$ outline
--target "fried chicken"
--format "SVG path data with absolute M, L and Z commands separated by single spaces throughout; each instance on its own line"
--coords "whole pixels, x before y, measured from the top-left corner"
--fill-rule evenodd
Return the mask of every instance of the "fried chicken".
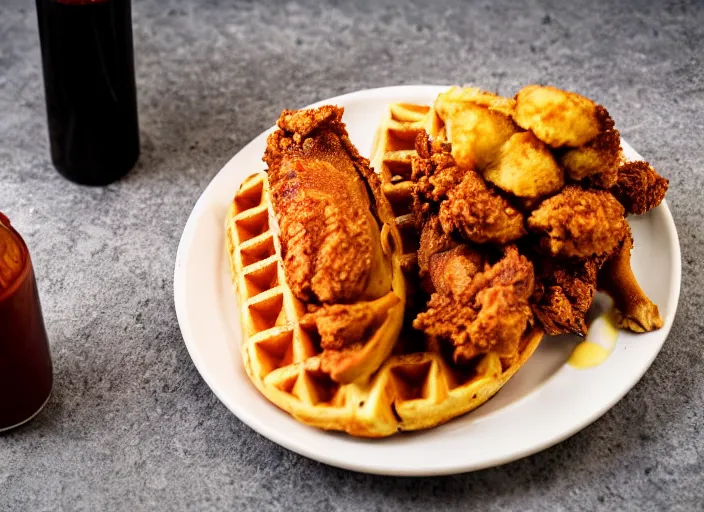
M 430 267 L 430 261 L 436 254 L 444 252 L 460 245 L 443 231 L 436 213 L 426 221 L 422 225 L 419 246 L 417 253 L 418 269 L 418 274 L 421 279 L 425 279 L 428 275 Z
M 567 147 L 579 147 L 589 142 L 602 132 L 613 128 L 613 121 L 605 108 L 578 94 L 547 86 L 529 85 L 520 90 L 515 98 L 515 107 L 510 112 L 515 122 L 523 129 L 530 130 L 541 140 L 553 148 Z M 502 111 L 507 112 L 506 108 L 500 107 Z
M 418 157 L 412 157 L 412 171 L 411 178 L 413 185 L 413 211 L 417 227 L 421 227 L 430 214 L 437 213 L 439 204 L 447 199 L 448 192 L 460 183 L 465 173 L 456 163 L 451 154 L 451 146 L 447 143 L 436 140 L 431 142 L 427 132 L 422 132 L 416 137 L 415 146 Z
M 578 181 L 590 178 L 589 183 L 601 188 L 607 189 L 613 187 L 616 183 L 618 172 L 618 167 L 622 154 L 620 144 L 620 136 L 617 130 L 613 129 L 602 132 L 592 140 L 581 147 L 569 149 L 560 156 L 560 160 L 568 176 L 573 180 Z
M 645 294 L 638 283 L 632 271 L 630 261 L 633 239 L 629 231 L 620 248 L 603 266 L 598 275 L 598 283 L 599 289 L 603 290 L 613 299 L 616 312 L 617 327 L 626 328 L 634 332 L 646 332 L 658 329 L 664 324 L 659 312 L 658 308 Z
M 469 169 L 459 169 L 449 151 L 449 145 L 431 144 L 427 135 L 423 133 L 417 137 L 416 146 L 418 157 L 414 157 L 412 168 L 412 180 L 415 184 L 414 195 L 414 212 L 421 220 L 436 210 L 439 214 L 439 219 L 444 232 L 451 235 L 456 234 L 475 243 L 496 243 L 503 244 L 519 238 L 526 233 L 523 223 L 523 215 L 506 200 L 488 186 L 476 171 Z
M 457 242 L 443 232 L 438 217 L 435 215 L 426 222 L 422 229 L 418 253 L 419 273 L 423 289 L 428 293 L 438 293 L 447 294 L 453 292 L 457 294 L 468 285 L 471 277 L 483 268 L 485 258 L 483 254 Z
M 434 104 L 435 111 L 445 125 L 445 135 L 452 144 L 452 154 L 458 164 L 463 170 L 470 169 L 482 170 L 494 159 L 499 149 L 518 129 L 511 118 L 497 111 L 490 110 L 489 107 L 499 108 L 512 101 L 476 88 L 452 88 L 438 96 Z
M 623 239 L 627 231 L 627 224 L 624 217 L 624 208 L 608 191 L 598 190 L 587 190 L 575 185 L 569 185 L 558 194 L 542 202 L 538 208 L 533 211 L 527 222 L 530 229 L 541 235 L 540 245 L 543 251 L 553 256 L 573 258 L 587 258 L 593 256 L 603 256 L 612 253 Z
M 558 192 L 564 185 L 564 174 L 562 168 L 558 165 L 548 147 L 530 131 L 513 134 L 510 139 L 502 145 L 495 159 L 483 172 L 484 178 L 501 189 L 520 198 L 529 199 L 537 199 Z
M 461 365 L 479 355 L 492 351 L 509 362 L 516 359 L 522 335 L 533 318 L 528 301 L 533 291 L 534 277 L 532 264 L 512 245 L 506 247 L 503 258 L 493 265 L 486 263 L 477 265 L 483 257 L 479 252 L 451 255 L 452 270 L 448 272 L 446 263 L 445 271 L 437 273 L 430 269 L 436 291 L 431 297 L 426 311 L 418 314 L 412 326 L 424 332 L 431 346 L 441 346 L 449 344 L 453 349 L 453 360 Z
M 622 164 L 618 170 L 618 180 L 611 191 L 625 208 L 627 214 L 644 214 L 662 202 L 670 181 L 662 177 L 645 161 L 635 161 Z
M 646 163 L 625 163 L 619 133 L 605 108 L 577 94 L 541 86 L 527 86 L 511 100 L 473 88 L 453 88 L 437 97 L 434 108 L 445 125 L 432 142 L 425 132 L 416 138 L 417 157 L 412 161 L 413 209 L 416 225 L 421 232 L 418 265 L 423 289 L 431 295 L 426 310 L 417 315 L 412 325 L 425 334 L 428 350 L 451 349 L 454 361 L 461 364 L 491 350 L 506 358 L 515 357 L 520 338 L 534 318 L 549 335 L 566 334 L 587 335 L 586 318 L 598 286 L 613 297 L 622 326 L 636 331 L 651 330 L 663 324 L 655 305 L 645 296 L 632 275 L 629 262 L 631 240 L 625 213 L 643 213 L 661 202 L 668 184 Z M 513 244 L 506 247 L 503 259 L 492 265 L 496 245 L 518 243 L 527 260 Z M 527 234 L 522 211 L 527 216 Z
M 323 305 L 311 312 L 304 315 L 299 322 L 304 329 L 310 329 L 315 325 L 321 338 L 321 347 L 325 350 L 340 350 L 351 347 L 356 343 L 365 341 L 370 333 L 381 323 L 388 310 L 399 302 L 398 298 L 390 291 L 388 294 L 374 301 L 365 301 L 352 304 L 343 304 Z
M 279 129 L 268 137 L 264 160 L 267 164 L 272 194 L 272 201 L 281 232 L 282 250 L 287 281 L 295 295 L 302 301 L 327 303 L 346 302 L 361 298 L 373 299 L 387 293 L 390 288 L 390 270 L 381 250 L 379 225 L 375 216 L 374 195 L 369 193 L 368 188 L 380 190 L 379 178 L 370 170 L 368 161 L 360 156 L 349 140 L 342 118 L 343 109 L 332 106 L 325 106 L 314 110 L 284 111 L 278 122 Z
M 542 325 L 547 334 L 552 335 L 571 333 L 585 336 L 587 332 L 585 316 L 591 306 L 597 286 L 597 272 L 604 258 L 594 258 L 573 262 L 556 262 L 549 259 L 539 258 L 535 261 L 536 271 L 536 281 L 535 292 L 532 298 L 532 309 L 535 316 Z

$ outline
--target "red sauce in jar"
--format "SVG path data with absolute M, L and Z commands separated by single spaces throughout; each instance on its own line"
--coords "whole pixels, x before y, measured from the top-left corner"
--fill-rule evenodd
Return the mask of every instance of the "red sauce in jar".
M 35 278 L 29 252 L 21 237 L 11 226 L 7 217 L 0 213 L 0 431 L 17 426 L 34 417 L 48 400 L 52 386 L 52 367 L 47 336 L 43 320 Z

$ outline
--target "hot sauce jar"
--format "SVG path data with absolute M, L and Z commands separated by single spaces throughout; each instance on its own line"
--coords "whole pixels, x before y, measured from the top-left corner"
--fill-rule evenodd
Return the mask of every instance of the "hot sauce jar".
M 20 425 L 31 419 L 41 410 L 48 400 L 52 387 L 52 366 L 47 336 L 44 324 L 32 263 L 27 247 L 21 237 L 11 226 L 8 218 L 0 212 L 0 432 Z

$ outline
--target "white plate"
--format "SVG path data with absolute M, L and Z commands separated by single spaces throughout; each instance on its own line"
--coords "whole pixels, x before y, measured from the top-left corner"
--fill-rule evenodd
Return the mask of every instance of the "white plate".
M 358 439 L 345 434 L 326 432 L 303 425 L 266 400 L 251 384 L 242 365 L 238 348 L 241 339 L 238 309 L 231 283 L 224 241 L 224 220 L 229 203 L 243 178 L 265 168 L 261 160 L 269 131 L 260 135 L 232 158 L 212 181 L 197 202 L 184 229 L 177 255 L 174 280 L 175 306 L 182 334 L 196 368 L 219 399 L 241 420 L 262 435 L 295 452 L 330 465 L 371 473 L 398 475 L 437 475 L 469 471 L 505 463 L 534 453 L 564 440 L 600 417 L 634 386 L 658 354 L 672 325 L 679 295 L 681 274 L 680 248 L 673 220 L 665 202 L 647 215 L 629 218 L 635 241 L 632 262 L 633 270 L 644 290 L 659 307 L 666 324 L 661 330 L 641 335 L 620 332 L 613 352 L 603 365 L 581 371 L 564 364 L 575 342 L 564 338 L 545 338 L 531 359 L 490 402 L 473 412 L 434 429 L 377 440 Z M 319 102 L 345 106 L 344 118 L 352 140 L 362 154 L 369 154 L 376 127 L 385 106 L 391 102 L 431 103 L 444 86 L 401 86 L 361 91 Z M 625 142 L 624 148 L 630 158 L 640 158 Z

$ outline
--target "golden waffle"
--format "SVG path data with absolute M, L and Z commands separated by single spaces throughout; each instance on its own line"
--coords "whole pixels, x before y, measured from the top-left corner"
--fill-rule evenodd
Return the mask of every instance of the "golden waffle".
M 382 191 L 391 206 L 394 218 L 402 240 L 401 267 L 407 279 L 411 294 L 417 292 L 417 252 L 419 244 L 419 233 L 414 224 L 411 212 L 412 200 L 411 163 L 413 157 L 417 154 L 414 148 L 414 141 L 419 133 L 426 130 L 432 137 L 443 136 L 442 123 L 431 107 L 421 105 L 398 103 L 389 106 L 377 131 L 372 147 L 370 160 L 372 168 L 381 175 Z
M 389 356 L 379 370 L 368 378 L 344 385 L 336 382 L 320 369 L 320 349 L 313 335 L 301 328 L 297 320 L 306 311 L 285 284 L 279 238 L 274 228 L 266 174 L 260 173 L 247 178 L 237 193 L 229 210 L 226 225 L 228 250 L 235 287 L 239 298 L 243 332 L 241 352 L 245 368 L 252 382 L 269 400 L 301 421 L 319 428 L 344 431 L 357 436 L 381 437 L 405 430 L 415 430 L 435 426 L 476 407 L 491 397 L 530 355 L 537 345 L 542 333 L 536 329 L 526 336 L 519 363 L 505 370 L 496 354 L 490 354 L 484 357 L 471 372 L 464 374 L 449 367 L 441 355 L 429 352 Z M 375 334 L 389 335 L 382 325 Z

